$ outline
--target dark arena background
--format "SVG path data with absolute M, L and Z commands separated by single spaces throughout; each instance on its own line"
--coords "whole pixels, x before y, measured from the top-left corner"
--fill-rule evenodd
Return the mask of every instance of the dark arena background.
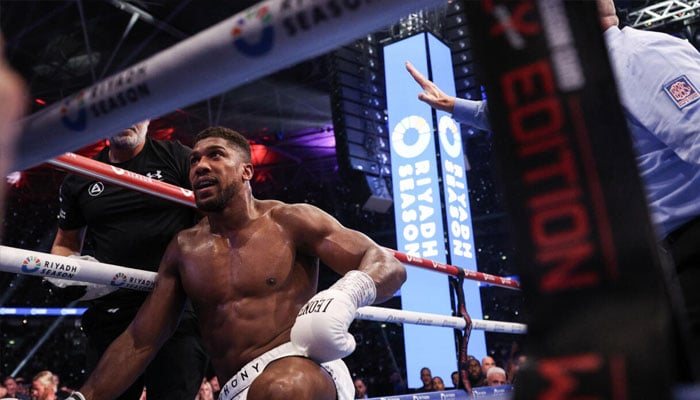
M 240 131 L 251 141 L 256 171 L 253 188 L 256 197 L 317 205 L 345 225 L 363 232 L 385 247 L 396 248 L 383 70 L 382 46 L 423 31 L 430 32 L 451 47 L 457 96 L 478 100 L 484 96 L 466 22 L 464 0 L 452 0 L 439 7 L 416 12 L 327 53 L 154 119 L 148 134 L 159 139 L 178 140 L 190 146 L 194 134 L 210 125 L 221 125 Z M 37 112 L 99 81 L 157 53 L 257 3 L 253 1 L 178 0 L 26 1 L 0 0 L 0 24 L 10 65 L 24 77 L 30 91 L 31 113 Z M 62 384 L 77 389 L 85 378 L 85 339 L 78 315 L 49 316 L 40 311 L 18 316 L 12 309 L 80 307 L 51 290 L 40 278 L 1 272 L 0 277 L 0 376 L 17 375 L 28 383 L 36 373 L 47 368 L 60 376 Z M 495 163 L 492 134 L 463 125 L 463 144 L 469 167 L 467 171 L 478 271 L 499 276 L 517 276 L 509 219 L 504 209 Z M 66 174 L 46 164 L 11 174 L 2 184 L 9 186 L 3 223 L 2 245 L 49 253 L 57 227 L 58 187 Z M 359 347 L 346 361 L 352 374 L 366 379 L 372 396 L 393 395 L 410 376 L 418 376 L 420 371 L 406 370 L 402 324 L 355 320 L 351 328 Z M 700 3 L 692 0 L 660 1 L 617 1 L 622 23 L 640 28 L 664 31 L 687 39 L 697 46 Z M 526 306 L 520 292 L 496 287 L 480 287 L 484 319 L 526 323 Z M 499 333 L 486 333 L 487 351 L 503 369 L 525 346 L 524 336 Z M 339 277 L 324 268 L 319 288 L 325 288 Z M 105 143 L 101 141 L 75 152 L 92 157 Z M 400 309 L 400 296 L 384 305 Z M 447 386 L 451 386 L 449 375 L 442 377 Z

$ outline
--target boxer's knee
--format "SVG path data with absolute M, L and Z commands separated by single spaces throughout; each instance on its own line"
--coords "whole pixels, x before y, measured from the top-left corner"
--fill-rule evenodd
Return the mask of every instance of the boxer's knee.
M 330 376 L 321 366 L 310 360 L 299 357 L 287 357 L 273 362 L 266 367 L 265 371 L 259 375 L 251 385 L 246 399 L 251 400 L 265 399 L 269 400 L 296 399 L 327 399 L 332 400 L 336 398 L 335 384 Z

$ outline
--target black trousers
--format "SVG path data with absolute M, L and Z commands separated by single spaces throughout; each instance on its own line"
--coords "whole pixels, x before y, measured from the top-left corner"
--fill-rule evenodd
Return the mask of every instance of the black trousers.
M 118 399 L 123 400 L 138 400 L 145 385 L 147 389 L 148 400 L 193 400 L 198 392 L 208 364 L 208 357 L 202 345 L 197 319 L 192 311 L 185 311 L 176 330 L 172 336 L 164 345 L 145 371 Z M 88 339 L 87 363 L 89 372 L 93 370 L 100 358 L 112 341 L 124 331 L 133 318 L 138 308 L 134 306 L 108 308 L 99 306 L 89 308 L 83 316 L 82 325 Z
M 685 307 L 686 325 L 689 335 L 688 339 L 690 348 L 689 353 L 696 369 L 700 368 L 700 216 L 682 226 L 671 233 L 662 241 L 662 246 L 672 258 L 677 275 L 678 283 Z

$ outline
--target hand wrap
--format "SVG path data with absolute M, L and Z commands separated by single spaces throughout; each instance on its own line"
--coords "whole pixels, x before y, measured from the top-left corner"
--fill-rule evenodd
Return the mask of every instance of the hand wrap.
M 300 310 L 291 331 L 291 341 L 306 356 L 320 363 L 342 358 L 352 353 L 356 345 L 354 337 L 347 330 L 354 319 L 357 308 L 373 304 L 376 298 L 376 287 L 371 277 L 367 274 L 358 270 L 354 270 L 349 272 L 328 289 L 318 293 L 309 300 Z

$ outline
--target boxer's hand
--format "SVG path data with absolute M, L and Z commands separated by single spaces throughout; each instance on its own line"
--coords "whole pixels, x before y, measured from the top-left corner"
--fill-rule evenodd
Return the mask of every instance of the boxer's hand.
M 354 338 L 347 330 L 354 319 L 357 308 L 374 303 L 376 296 L 376 287 L 371 277 L 366 273 L 354 270 L 349 272 L 328 289 L 318 293 L 309 300 L 301 309 L 291 331 L 291 342 L 299 348 L 304 355 L 320 363 L 342 358 L 352 353 L 356 345 Z
M 53 290 L 57 292 L 57 294 L 68 301 L 79 300 L 83 301 L 98 298 L 117 290 L 118 288 L 105 285 L 83 282 L 79 282 L 56 278 L 45 278 L 45 280 L 53 286 Z M 76 258 L 88 261 L 99 262 L 98 260 L 91 256 L 87 255 L 77 256 L 79 255 L 72 255 L 68 258 Z

